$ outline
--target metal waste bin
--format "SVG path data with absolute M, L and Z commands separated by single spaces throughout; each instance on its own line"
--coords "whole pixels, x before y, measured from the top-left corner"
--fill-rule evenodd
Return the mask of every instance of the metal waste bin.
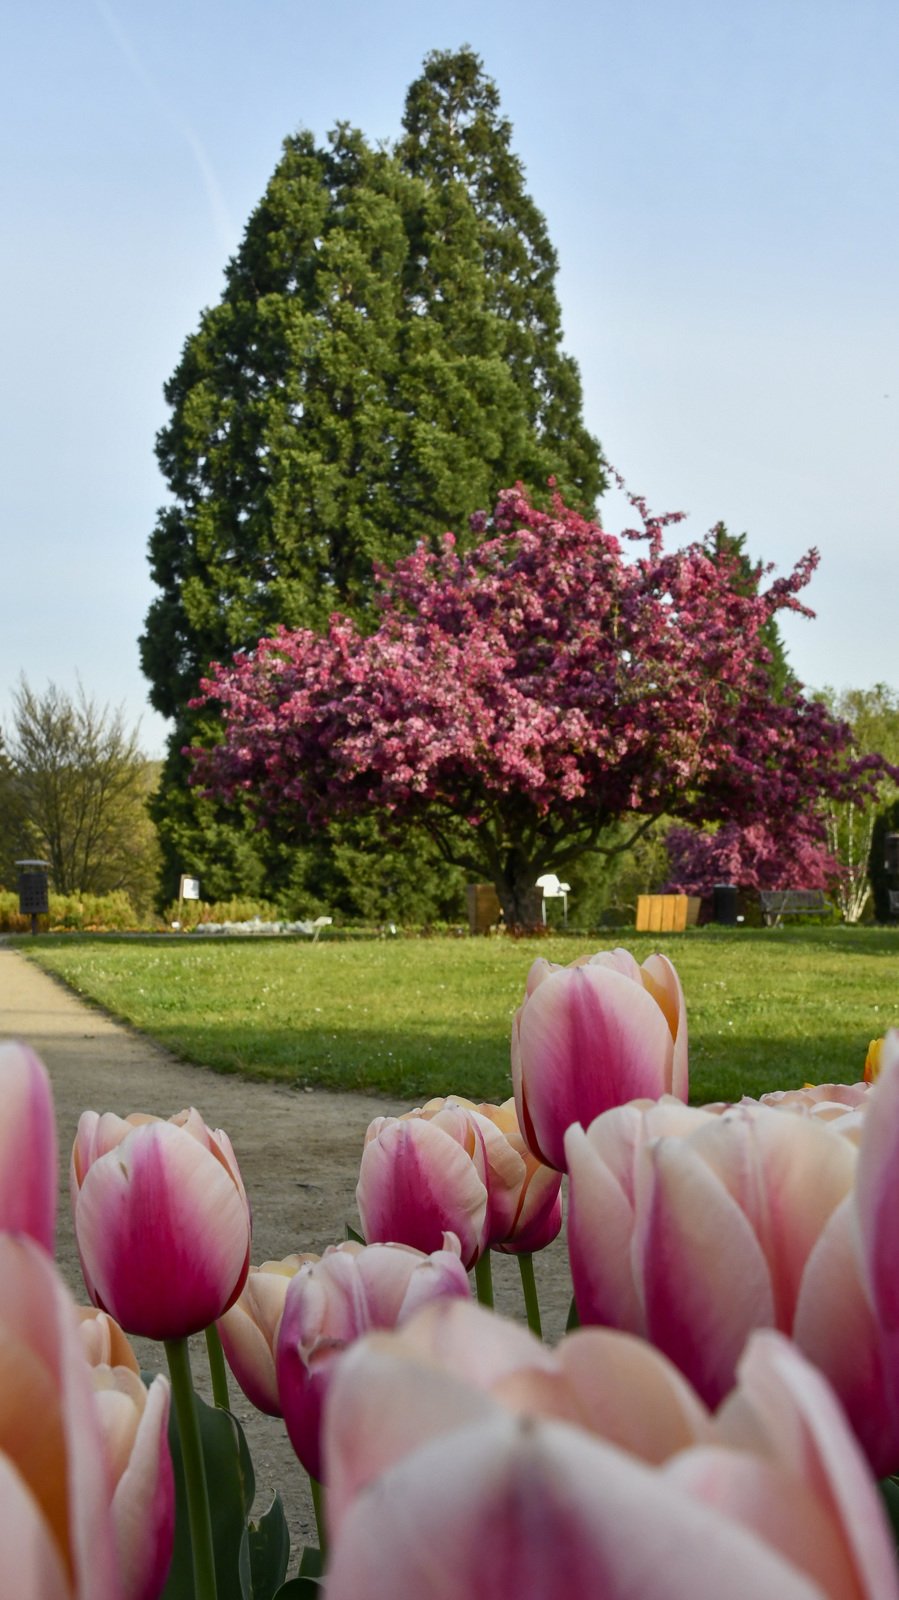
M 738 920 L 738 889 L 736 885 L 730 884 L 716 884 L 713 889 L 713 922 L 724 925 L 735 926 Z
M 15 865 L 19 868 L 18 889 L 20 914 L 31 916 L 31 935 L 37 934 L 37 917 L 49 915 L 49 895 L 48 874 L 50 863 L 42 860 L 26 860 L 18 860 Z

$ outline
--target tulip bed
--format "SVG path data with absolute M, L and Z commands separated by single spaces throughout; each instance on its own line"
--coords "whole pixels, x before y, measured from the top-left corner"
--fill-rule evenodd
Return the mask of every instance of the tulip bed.
M 49 1077 L 27 1044 L 0 1045 L 0 1594 L 23 1600 L 364 1600 L 594 1600 L 899 1600 L 899 1246 L 899 1030 L 890 1030 L 835 1081 L 720 1104 L 688 1105 L 687 1001 L 671 960 L 614 950 L 558 965 L 541 956 L 532 963 L 510 1028 L 513 1097 L 498 1105 L 446 1094 L 398 1117 L 376 1117 L 364 1138 L 357 1191 L 360 1233 L 325 1250 L 252 1265 L 251 1209 L 230 1137 L 192 1109 L 169 1116 L 84 1111 L 69 1160 L 71 1203 L 88 1306 L 76 1307 L 53 1265 L 58 1157 Z M 229 1398 L 234 1380 L 253 1406 L 282 1420 L 312 1487 L 319 1543 L 291 1553 L 280 1497 L 260 1515 L 253 1508 L 253 1467 Z M 532 1257 L 566 1228 L 573 1294 L 569 1330 L 553 1350 L 543 1342 Z M 492 1311 L 493 1253 L 517 1259 L 523 1291 L 518 1322 Z M 205 1331 L 214 1405 L 194 1395 L 188 1339 Z M 128 1335 L 157 1341 L 168 1374 L 139 1374 Z
M 21 949 L 76 988 L 184 1058 L 219 1070 L 328 1088 L 364 1090 L 410 1098 L 444 1093 L 448 1076 L 475 1098 L 498 1099 L 508 1094 L 509 1028 L 531 961 L 540 955 L 563 964 L 591 945 L 584 940 L 433 939 L 324 944 L 238 940 L 199 946 L 193 942 L 75 938 L 24 941 Z M 899 955 L 899 929 L 791 927 L 771 930 L 698 929 L 672 942 L 679 971 L 690 996 L 691 1094 L 699 1102 L 833 1078 L 851 1050 L 863 1050 L 871 1033 L 899 1023 L 899 1007 L 893 977 Z M 655 937 L 627 940 L 641 962 L 655 947 Z

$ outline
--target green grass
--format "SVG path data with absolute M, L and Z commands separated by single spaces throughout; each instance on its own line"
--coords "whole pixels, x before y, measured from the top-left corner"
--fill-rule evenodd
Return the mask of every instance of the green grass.
M 201 943 L 190 940 L 58 936 L 21 941 L 19 948 L 78 992 L 188 1060 L 227 1072 L 312 1086 L 377 1092 L 410 1099 L 453 1092 L 492 1100 L 509 1094 L 509 1031 L 530 963 L 538 954 L 563 963 L 599 945 L 597 940 L 432 939 L 311 944 L 280 940 L 241 940 Z M 853 1081 L 860 1077 L 868 1040 L 899 1021 L 899 929 L 790 927 L 764 931 L 704 929 L 677 936 L 620 936 L 640 960 L 659 946 L 674 959 L 685 989 L 689 1022 L 691 1099 L 732 1099 L 810 1081 Z

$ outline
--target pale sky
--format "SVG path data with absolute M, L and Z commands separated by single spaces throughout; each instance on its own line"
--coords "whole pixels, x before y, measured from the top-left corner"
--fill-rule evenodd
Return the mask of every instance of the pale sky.
M 531 188 L 559 255 L 565 345 L 582 369 L 586 421 L 628 483 L 657 509 L 690 512 L 682 538 L 700 537 L 719 518 L 783 573 L 814 543 L 822 563 L 806 595 L 818 619 L 784 626 L 793 670 L 810 686 L 899 685 L 896 639 L 899 616 L 899 206 L 899 7 L 894 0 L 516 0 L 328 0 L 156 0 L 33 0 L 5 7 L 0 105 L 5 237 L 0 269 L 5 380 L 2 392 L 0 718 L 21 670 L 38 690 L 51 680 L 124 708 L 149 754 L 161 754 L 167 726 L 148 706 L 136 645 L 152 595 L 145 547 L 165 491 L 152 448 L 167 413 L 161 390 L 203 308 L 219 300 L 223 269 L 278 160 L 282 137 L 304 125 L 321 138 L 340 119 L 360 126 L 371 139 L 397 136 L 405 92 L 429 50 L 473 45 L 497 84 Z M 620 504 L 607 496 L 603 522 L 620 527 Z

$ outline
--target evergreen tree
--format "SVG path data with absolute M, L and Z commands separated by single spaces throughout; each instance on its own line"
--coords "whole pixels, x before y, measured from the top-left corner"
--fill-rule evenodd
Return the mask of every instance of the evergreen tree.
M 173 499 L 161 512 L 150 545 L 151 570 L 160 592 L 150 608 L 140 649 L 154 707 L 176 721 L 155 810 L 166 865 L 162 899 L 172 898 L 179 871 L 190 870 L 223 892 L 266 882 L 290 869 L 284 852 L 275 860 L 252 830 L 186 790 L 182 748 L 203 736 L 188 704 L 210 662 L 248 648 L 278 625 L 321 627 L 336 608 L 365 621 L 372 596 L 372 569 L 462 523 L 473 499 L 489 510 L 502 487 L 521 479 L 539 493 L 553 474 L 575 503 L 589 509 L 603 484 L 598 447 L 583 427 L 578 369 L 560 350 L 560 315 L 554 288 L 556 262 L 542 217 L 527 194 L 496 92 L 471 51 L 431 57 L 409 94 L 404 137 L 395 152 L 371 147 L 360 132 L 341 125 L 321 148 L 307 131 L 291 137 L 227 273 L 222 301 L 203 314 L 165 391 L 172 412 L 156 450 Z
M 470 47 L 456 52 L 434 52 L 426 58 L 423 72 L 408 90 L 398 155 L 406 171 L 423 181 L 434 202 L 422 217 L 422 231 L 413 241 L 413 263 L 423 311 L 439 318 L 444 286 L 431 269 L 450 230 L 439 197 L 467 196 L 476 220 L 485 294 L 484 311 L 493 318 L 503 362 L 518 391 L 525 425 L 507 459 L 509 469 L 493 482 L 484 503 L 491 509 L 499 490 L 520 479 L 539 494 L 551 474 L 568 502 L 589 515 L 605 485 L 597 444 L 585 429 L 581 416 L 582 395 L 577 364 L 561 350 L 561 313 L 554 285 L 558 263 L 543 216 L 526 190 L 523 166 L 511 147 L 512 125 L 501 115 L 498 89 Z

